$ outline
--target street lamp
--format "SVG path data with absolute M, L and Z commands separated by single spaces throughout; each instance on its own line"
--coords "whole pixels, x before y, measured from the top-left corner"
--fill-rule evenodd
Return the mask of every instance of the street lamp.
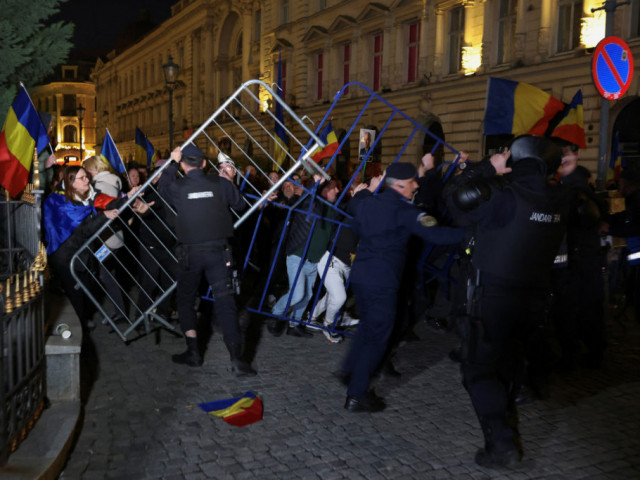
M 172 106 L 173 98 L 173 91 L 177 85 L 177 77 L 180 66 L 174 63 L 170 54 L 167 61 L 162 67 L 163 68 L 166 86 L 169 92 L 169 150 L 173 151 L 173 104 Z
M 77 110 L 77 114 L 79 125 L 79 132 L 80 154 L 80 161 L 82 161 L 83 152 L 82 135 L 82 130 L 83 116 L 86 109 L 83 107 L 81 103 L 80 103 L 76 110 Z

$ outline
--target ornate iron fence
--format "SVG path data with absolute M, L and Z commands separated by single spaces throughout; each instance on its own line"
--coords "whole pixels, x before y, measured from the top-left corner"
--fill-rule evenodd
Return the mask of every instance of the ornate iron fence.
M 0 238 L 1 266 L 0 281 L 0 465 L 6 464 L 8 457 L 26 437 L 40 416 L 46 401 L 45 328 L 42 277 L 45 256 L 44 249 L 39 241 L 40 219 L 40 192 L 27 191 L 19 202 L 6 197 L 0 201 L 0 223 L 3 232 Z

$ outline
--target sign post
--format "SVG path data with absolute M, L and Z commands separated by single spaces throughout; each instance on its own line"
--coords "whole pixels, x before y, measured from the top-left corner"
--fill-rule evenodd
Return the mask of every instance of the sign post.
M 600 190 L 604 190 L 605 186 L 608 166 L 607 156 L 608 142 L 609 116 L 609 101 L 604 97 L 601 103 L 600 125 L 599 146 L 598 176 L 597 174 L 597 186 Z M 590 9 L 592 13 L 599 10 L 605 10 L 605 36 L 608 37 L 612 35 L 614 28 L 614 15 L 615 9 L 620 5 L 628 3 L 626 2 L 618 4 L 617 0 L 605 0 L 604 6 Z

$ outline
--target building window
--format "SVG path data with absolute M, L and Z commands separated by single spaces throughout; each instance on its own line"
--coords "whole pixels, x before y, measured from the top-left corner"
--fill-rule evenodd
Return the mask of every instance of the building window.
M 69 94 L 63 94 L 63 108 L 61 114 L 63 116 L 77 116 L 76 107 L 76 96 Z
M 316 89 L 316 99 L 321 101 L 323 97 L 322 93 L 323 73 L 323 53 L 316 54 L 316 80 L 317 84 Z
M 317 11 L 321 11 L 325 9 L 326 7 L 326 0 L 317 0 Z
M 500 0 L 499 4 L 498 27 L 498 42 L 497 63 L 502 64 L 510 62 L 513 58 L 516 26 L 517 0 Z
M 563 52 L 573 50 L 579 46 L 580 38 L 580 29 L 582 13 L 582 0 L 569 0 L 559 3 L 557 39 L 557 52 Z
M 374 36 L 373 63 L 373 90 L 376 91 L 380 90 L 381 84 L 382 65 L 383 43 L 383 33 L 379 33 Z
M 640 0 L 636 0 L 632 3 L 631 8 L 631 37 L 640 37 Z
M 464 26 L 465 16 L 464 7 L 460 6 L 454 8 L 450 11 L 449 22 L 449 73 L 457 73 L 461 71 L 462 67 L 462 47 L 464 43 Z
M 418 74 L 419 43 L 420 39 L 420 25 L 417 21 L 409 25 L 408 32 L 408 66 L 407 81 L 411 83 L 416 81 Z
M 350 79 L 350 57 L 351 43 L 343 45 L 343 85 L 349 83 Z M 343 93 L 348 94 L 348 86 Z
M 282 0 L 281 5 L 281 22 L 284 23 L 288 23 L 289 19 L 289 1 L 287 0 Z
M 68 125 L 64 127 L 63 132 L 63 142 L 66 143 L 77 143 L 78 139 L 77 134 L 77 130 L 75 126 L 71 125 Z

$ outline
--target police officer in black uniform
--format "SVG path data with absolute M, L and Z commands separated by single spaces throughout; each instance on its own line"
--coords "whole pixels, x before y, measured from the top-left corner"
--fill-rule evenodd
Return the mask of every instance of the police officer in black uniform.
M 177 214 L 175 227 L 178 240 L 176 251 L 180 266 L 177 288 L 177 306 L 181 327 L 186 337 L 187 349 L 184 353 L 171 356 L 174 362 L 191 366 L 200 366 L 203 362 L 197 339 L 197 323 L 194 305 L 203 274 L 213 292 L 215 314 L 231 357 L 232 369 L 237 376 L 256 374 L 255 370 L 241 359 L 243 342 L 236 313 L 236 306 L 232 288 L 230 267 L 231 255 L 228 240 L 233 234 L 233 220 L 229 208 L 242 209 L 245 204 L 236 188 L 230 181 L 215 174 L 205 175 L 203 169 L 205 165 L 204 153 L 193 144 L 188 144 L 181 150 L 177 147 L 171 154 L 171 160 L 180 163 L 185 174 L 182 178 L 176 178 L 178 163 L 172 163 L 163 174 L 159 183 L 159 193 L 175 207 Z
M 471 263 L 473 267 L 470 282 L 468 318 L 463 321 L 462 375 L 464 385 L 468 392 L 484 433 L 485 446 L 477 452 L 475 459 L 478 464 L 489 467 L 506 465 L 519 461 L 521 454 L 517 441 L 517 430 L 513 422 L 516 413 L 514 401 L 527 358 L 531 377 L 541 377 L 544 372 L 530 370 L 545 364 L 537 355 L 545 353 L 539 343 L 538 328 L 543 318 L 549 291 L 551 267 L 564 235 L 567 212 L 562 186 L 548 183 L 547 176 L 554 173 L 560 164 L 561 149 L 548 139 L 526 135 L 514 139 L 510 151 L 512 167 L 507 167 L 509 152 L 499 153 L 469 167 L 456 177 L 448 196 L 451 211 L 458 220 L 475 226 Z M 506 177 L 496 176 L 509 173 Z

